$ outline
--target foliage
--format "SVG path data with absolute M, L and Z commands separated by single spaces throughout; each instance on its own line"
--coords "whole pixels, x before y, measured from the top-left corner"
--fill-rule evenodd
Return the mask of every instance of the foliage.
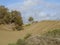
M 16 26 L 15 28 L 19 31 L 24 28 L 22 28 L 23 23 L 21 15 L 21 13 L 17 11 L 12 11 L 11 14 L 12 20 L 11 18 L 11 23 L 13 23 L 14 22 Z
M 25 40 L 19 39 L 18 39 L 16 44 L 19 45 L 26 45 Z
M 0 24 L 1 24 L 5 23 L 4 19 L 5 20 L 4 18 L 8 15 L 8 9 L 3 6 L 0 6 Z
M 0 6 L 0 24 L 6 24 L 15 23 L 15 25 L 19 25 L 15 27 L 17 27 L 21 29 L 22 29 L 23 21 L 21 15 L 21 13 L 20 12 L 15 10 L 16 11 L 11 11 L 11 12 L 8 10 L 9 9 L 4 6 Z
M 11 21 L 11 22 L 15 22 L 15 24 L 17 24 L 21 26 L 23 23 L 21 15 L 21 13 L 17 11 L 12 11 L 11 14 L 11 18 L 12 16 Z
M 33 22 L 34 18 L 33 20 L 33 17 L 29 17 L 28 21 L 31 22 Z
M 16 25 L 15 27 L 17 30 L 18 31 L 22 30 L 23 28 L 23 26 Z

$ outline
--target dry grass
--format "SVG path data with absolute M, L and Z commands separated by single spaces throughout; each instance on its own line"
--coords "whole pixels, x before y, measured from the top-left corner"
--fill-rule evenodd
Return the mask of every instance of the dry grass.
M 31 26 L 24 27 L 24 30 L 22 30 L 18 32 L 19 31 L 5 31 L 8 30 L 13 30 L 10 28 L 11 26 L 10 27 L 5 25 L 1 25 L 0 28 L 0 45 L 8 45 L 8 43 L 14 43 L 18 40 L 17 39 L 25 37 L 26 34 L 30 34 L 35 35 L 42 34 L 46 32 L 51 29 L 53 29 L 60 28 L 60 21 L 44 21 L 37 23 L 29 25 Z M 4 27 L 5 27 L 5 28 L 4 29 Z M 7 28 L 7 29 L 6 30 L 6 28 Z
M 54 38 L 46 37 L 42 36 L 44 37 L 38 35 L 37 36 L 31 37 L 26 40 L 27 44 L 28 45 L 60 45 L 60 38 Z

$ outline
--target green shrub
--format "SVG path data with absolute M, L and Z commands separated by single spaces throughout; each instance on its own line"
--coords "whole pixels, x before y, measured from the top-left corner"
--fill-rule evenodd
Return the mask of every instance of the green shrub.
M 19 39 L 18 38 L 16 45 L 26 45 L 26 44 L 25 40 Z
M 29 17 L 28 21 L 31 23 L 33 23 L 34 19 L 33 17 Z

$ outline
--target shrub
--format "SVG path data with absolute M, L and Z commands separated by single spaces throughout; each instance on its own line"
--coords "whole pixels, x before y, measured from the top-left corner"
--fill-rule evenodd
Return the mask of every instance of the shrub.
M 19 39 L 18 38 L 16 45 L 26 45 L 26 44 L 25 40 Z
M 29 17 L 28 21 L 31 23 L 33 23 L 34 19 L 33 17 Z
M 18 31 L 22 30 L 24 28 L 22 26 L 16 25 L 15 27 L 17 30 Z

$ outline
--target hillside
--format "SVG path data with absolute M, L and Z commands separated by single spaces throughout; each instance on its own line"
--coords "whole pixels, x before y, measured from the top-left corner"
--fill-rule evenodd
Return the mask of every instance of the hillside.
M 55 29 L 59 29 L 60 27 L 60 21 L 42 21 L 34 24 L 32 24 L 26 28 L 27 30 L 28 31 L 34 34 L 44 34 L 42 33 L 48 30 Z
M 0 25 L 0 45 L 7 45 L 9 43 L 14 43 L 18 40 L 16 39 L 23 38 L 25 35 L 26 37 L 26 34 L 38 35 L 39 34 L 40 35 L 45 33 L 49 30 L 55 29 L 59 29 L 60 27 L 60 21 L 43 21 L 36 23 L 32 24 L 29 26 L 24 26 L 24 30 L 19 31 L 6 31 L 6 30 L 6 29 L 2 27 L 6 27 L 7 29 L 8 30 L 12 28 L 8 28 L 10 27 L 8 26 L 12 27 L 11 26 L 10 24 L 9 26 L 4 25 Z
M 38 35 L 38 36 L 31 37 L 26 40 L 27 44 L 28 45 L 60 45 L 60 38 L 56 38 L 44 37 Z
M 27 38 L 26 42 L 28 42 L 25 44 L 30 45 L 60 45 L 60 29 L 53 29 L 55 30 L 50 30 L 46 33 L 45 33 L 42 35 L 30 36 L 32 37 Z

